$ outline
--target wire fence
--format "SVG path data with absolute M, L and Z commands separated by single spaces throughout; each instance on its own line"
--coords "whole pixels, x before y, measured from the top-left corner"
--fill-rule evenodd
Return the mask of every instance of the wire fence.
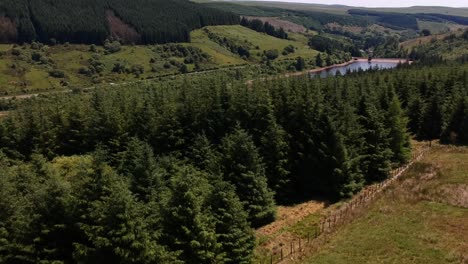
M 350 200 L 335 210 L 320 219 L 316 225 L 311 226 L 306 238 L 297 238 L 285 243 L 274 246 L 267 256 L 260 261 L 261 264 L 274 264 L 281 263 L 299 258 L 307 252 L 312 252 L 318 249 L 318 247 L 327 241 L 328 235 L 344 224 L 351 222 L 356 215 L 372 201 L 386 188 L 397 180 L 416 162 L 420 161 L 425 154 L 430 150 L 431 145 L 429 144 L 420 149 L 417 153 L 413 153 L 409 162 L 402 166 L 391 171 L 387 179 L 379 183 L 367 187 L 357 194 Z

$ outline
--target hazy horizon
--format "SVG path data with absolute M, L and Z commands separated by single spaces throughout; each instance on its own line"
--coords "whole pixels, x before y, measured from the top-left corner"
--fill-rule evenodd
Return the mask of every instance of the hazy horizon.
M 306 3 L 314 4 L 337 5 L 357 6 L 362 7 L 400 7 L 423 6 L 440 6 L 444 7 L 467 8 L 468 4 L 464 1 L 458 0 L 447 0 L 443 1 L 439 0 L 411 0 L 413 1 L 395 0 L 391 1 L 385 0 L 354 0 L 352 1 L 346 0 L 286 0 L 249 0 L 252 1 L 266 1 L 283 2 Z

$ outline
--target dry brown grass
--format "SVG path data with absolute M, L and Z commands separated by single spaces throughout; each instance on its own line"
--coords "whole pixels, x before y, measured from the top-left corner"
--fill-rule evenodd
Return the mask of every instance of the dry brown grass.
M 384 192 L 381 198 L 377 199 L 364 214 L 348 225 L 344 226 L 335 233 L 327 244 L 320 248 L 318 252 L 301 263 L 421 263 L 425 264 L 454 263 L 468 263 L 468 206 L 467 202 L 468 186 L 468 147 L 452 147 L 435 145 L 432 150 L 421 162 L 417 163 L 402 177 L 393 185 Z
M 136 30 L 116 16 L 113 11 L 106 11 L 106 18 L 109 25 L 111 36 L 112 38 L 117 39 L 121 41 L 125 44 L 137 44 L 141 43 L 141 36 Z

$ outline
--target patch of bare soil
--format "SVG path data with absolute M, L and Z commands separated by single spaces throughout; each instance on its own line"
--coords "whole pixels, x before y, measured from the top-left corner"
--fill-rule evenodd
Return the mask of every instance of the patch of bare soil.
M 16 41 L 17 39 L 17 28 L 14 22 L 10 19 L 6 17 L 2 16 L 0 16 L 0 42 L 3 43 L 12 43 Z
M 266 22 L 267 22 L 276 28 L 282 28 L 286 31 L 297 33 L 302 33 L 306 31 L 306 28 L 303 26 L 289 21 L 283 20 L 279 18 L 273 17 L 261 17 L 247 16 L 245 17 L 249 20 L 257 19 L 260 20 L 265 23 Z
M 106 13 L 106 18 L 110 29 L 111 37 L 121 41 L 125 44 L 139 44 L 141 41 L 141 36 L 136 30 L 116 16 L 114 12 L 109 9 Z

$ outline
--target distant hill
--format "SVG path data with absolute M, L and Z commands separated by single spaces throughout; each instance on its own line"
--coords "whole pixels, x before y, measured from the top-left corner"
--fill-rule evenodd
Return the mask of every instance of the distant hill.
M 386 12 L 405 13 L 413 14 L 416 13 L 433 13 L 468 17 L 468 7 L 462 8 L 457 8 L 438 6 L 416 6 L 400 8 L 369 8 L 340 5 L 330 5 L 307 3 L 278 2 L 276 1 L 245 1 L 229 0 L 225 1 L 213 0 L 193 0 L 196 2 L 201 2 L 205 3 L 214 2 L 228 2 L 246 6 L 254 6 L 273 7 L 293 10 L 306 11 L 318 11 L 332 13 L 346 14 L 349 9 L 356 9 L 356 8 L 369 10 Z
M 100 1 L 90 0 L 1 0 L 0 5 L 0 42 L 29 42 L 35 40 L 46 43 L 58 41 L 75 43 L 100 44 L 106 39 L 111 37 L 119 39 L 123 42 L 142 44 L 177 42 L 186 42 L 190 40 L 190 31 L 208 25 L 239 24 L 239 16 L 228 12 L 212 8 L 185 0 L 104 0 Z
M 414 32 L 421 30 L 420 23 L 438 23 L 441 27 L 444 25 L 457 25 L 468 26 L 468 9 L 460 8 L 436 7 L 422 7 L 400 8 L 385 9 L 359 8 L 341 5 L 327 5 L 296 3 L 279 2 L 257 1 L 225 1 L 219 2 L 202 0 L 206 6 L 225 11 L 229 11 L 244 16 L 275 17 L 302 25 L 308 29 L 317 30 L 322 30 L 326 28 L 331 24 L 338 24 L 344 26 L 356 26 L 363 27 L 375 24 L 394 30 L 410 30 Z
M 450 15 L 435 13 L 419 13 L 409 14 L 393 12 L 386 12 L 376 11 L 368 9 L 351 9 L 347 12 L 353 16 L 372 17 L 376 17 L 376 21 L 382 24 L 387 25 L 403 28 L 407 28 L 418 29 L 417 19 L 434 22 L 449 23 L 456 23 L 462 25 L 468 25 L 468 17 Z

